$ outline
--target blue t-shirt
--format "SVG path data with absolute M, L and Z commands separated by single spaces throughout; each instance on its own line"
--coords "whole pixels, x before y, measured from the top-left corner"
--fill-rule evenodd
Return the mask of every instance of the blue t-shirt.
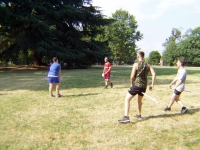
M 58 73 L 60 69 L 61 71 L 61 67 L 59 63 L 55 62 L 50 66 L 50 69 L 48 73 L 48 77 L 58 77 Z

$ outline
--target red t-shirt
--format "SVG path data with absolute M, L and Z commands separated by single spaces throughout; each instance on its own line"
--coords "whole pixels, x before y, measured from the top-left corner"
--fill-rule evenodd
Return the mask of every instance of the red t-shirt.
M 105 64 L 104 62 L 104 73 L 106 73 L 111 67 L 111 63 L 110 62 L 106 62 Z M 109 72 L 111 72 L 110 70 Z

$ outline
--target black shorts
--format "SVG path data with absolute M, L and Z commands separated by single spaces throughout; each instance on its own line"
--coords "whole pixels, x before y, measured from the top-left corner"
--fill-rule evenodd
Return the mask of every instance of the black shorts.
M 134 86 L 130 87 L 131 88 L 127 91 L 132 95 L 133 95 L 133 96 L 137 94 L 141 96 L 145 95 L 141 93 L 143 92 L 144 94 L 146 92 L 146 88 L 140 88 L 136 86 L 132 85 Z
M 182 93 L 180 92 L 175 89 L 174 92 L 174 94 L 179 95 Z

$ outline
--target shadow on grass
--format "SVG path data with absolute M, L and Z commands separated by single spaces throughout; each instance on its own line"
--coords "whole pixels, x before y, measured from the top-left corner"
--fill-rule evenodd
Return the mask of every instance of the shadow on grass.
M 133 122 L 127 123 L 130 124 L 135 124 L 139 122 L 149 120 L 147 119 L 161 118 L 168 118 L 168 117 L 174 120 L 179 121 L 177 119 L 173 118 L 172 117 L 184 115 L 189 114 L 191 115 L 199 111 L 200 111 L 200 108 L 196 108 L 192 109 L 188 109 L 188 112 L 185 114 L 178 113 L 170 114 L 164 114 L 152 116 L 145 117 L 141 120 L 138 120 Z
M 70 95 L 66 95 L 64 96 L 71 97 L 78 96 L 82 96 L 95 95 L 102 94 L 100 93 L 84 93 L 82 94 L 76 94 Z
M 153 118 L 157 118 L 170 117 L 184 115 L 184 114 L 179 113 L 176 113 L 172 114 L 163 114 L 154 116 L 150 116 L 143 119 L 145 120 Z M 196 108 L 194 109 L 188 109 L 188 112 L 185 114 L 191 114 L 191 115 L 199 111 L 200 111 L 200 108 Z

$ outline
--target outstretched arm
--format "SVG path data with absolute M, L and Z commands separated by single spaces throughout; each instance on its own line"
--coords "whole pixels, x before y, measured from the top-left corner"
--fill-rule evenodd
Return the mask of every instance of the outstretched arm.
M 177 79 L 177 75 L 176 78 L 173 80 L 169 86 L 169 88 L 173 88 L 171 86 L 176 82 L 178 78 Z M 181 79 L 180 81 L 182 82 Z M 179 85 L 181 84 L 180 82 Z

